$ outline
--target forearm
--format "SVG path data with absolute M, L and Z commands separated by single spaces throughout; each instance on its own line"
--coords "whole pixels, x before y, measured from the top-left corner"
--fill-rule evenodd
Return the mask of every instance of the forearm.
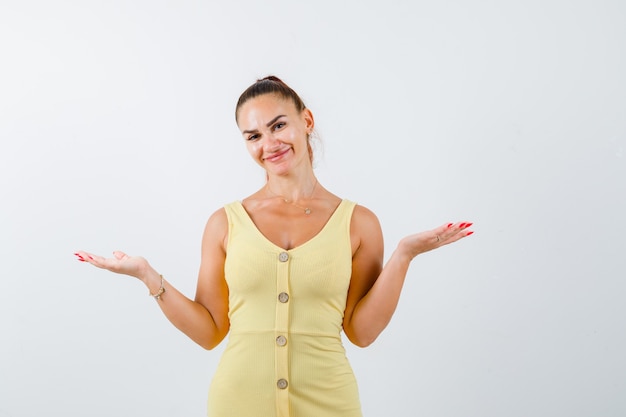
M 399 248 L 392 255 L 382 270 L 373 286 L 355 307 L 350 320 L 344 327 L 346 334 L 352 342 L 362 347 L 368 346 L 374 341 L 389 323 L 396 309 L 409 266 L 412 258 Z
M 166 280 L 163 280 L 163 286 L 165 291 L 155 300 L 167 318 L 173 325 L 184 333 L 195 342 L 206 349 L 212 349 L 220 343 L 228 332 L 228 327 L 226 323 L 220 327 L 210 312 L 205 306 L 198 302 L 190 299 L 180 292 Z M 151 294 L 158 294 L 161 284 L 161 277 L 154 269 L 150 268 L 141 279 L 147 287 Z
M 358 346 L 367 346 L 373 342 L 388 324 L 397 306 L 401 291 L 411 260 L 418 255 L 457 241 L 472 234 L 468 229 L 473 223 L 462 222 L 444 224 L 434 229 L 427 231 L 407 236 L 400 241 L 397 248 L 386 265 L 382 269 L 372 270 L 371 276 L 377 277 L 368 288 L 367 292 L 357 285 L 357 295 L 364 294 L 353 304 L 354 308 L 347 308 L 344 320 L 344 330 L 349 339 Z M 363 268 L 377 251 L 371 250 L 361 255 L 357 262 L 353 257 L 353 278 L 357 283 L 361 281 L 363 276 L 368 276 L 367 269 L 362 274 Z

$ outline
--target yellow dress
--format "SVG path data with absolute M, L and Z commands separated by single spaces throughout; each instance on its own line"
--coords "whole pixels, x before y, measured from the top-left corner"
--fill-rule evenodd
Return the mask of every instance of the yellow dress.
M 214 376 L 209 393 L 208 408 L 210 417 L 358 417 L 362 416 L 355 377 L 346 357 L 340 336 L 351 272 L 350 221 L 355 203 L 343 200 L 320 232 L 309 241 L 293 249 L 285 250 L 271 242 L 258 230 L 239 201 L 225 206 L 229 227 L 225 274 L 229 290 L 230 333 L 227 345 Z

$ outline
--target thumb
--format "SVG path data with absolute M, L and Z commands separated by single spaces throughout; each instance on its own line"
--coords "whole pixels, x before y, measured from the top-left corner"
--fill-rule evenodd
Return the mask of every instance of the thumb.
M 113 254 L 116 259 L 120 260 L 128 256 L 123 252 L 119 251 L 114 251 Z

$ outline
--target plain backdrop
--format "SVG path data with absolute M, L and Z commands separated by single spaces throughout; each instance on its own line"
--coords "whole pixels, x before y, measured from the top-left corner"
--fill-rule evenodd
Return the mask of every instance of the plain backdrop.
M 257 78 L 275 73 L 298 91 L 316 116 L 318 135 L 316 171 L 321 183 L 338 195 L 361 203 L 377 213 L 385 234 L 387 259 L 401 237 L 451 221 L 474 221 L 474 237 L 414 259 L 397 311 L 389 326 L 371 347 L 361 349 L 345 343 L 358 382 L 365 416 L 493 417 L 626 416 L 626 252 L 623 240 L 626 230 L 626 5 L 622 0 L 428 1 L 120 1 L 0 1 L 0 417 L 204 416 L 208 387 L 224 344 L 209 352 L 202 349 L 168 323 L 140 282 L 77 263 L 73 254 L 78 248 L 106 255 L 117 249 L 144 256 L 176 287 L 193 298 L 203 226 L 211 213 L 226 203 L 245 197 L 263 185 L 264 174 L 249 157 L 233 118 L 238 95 Z

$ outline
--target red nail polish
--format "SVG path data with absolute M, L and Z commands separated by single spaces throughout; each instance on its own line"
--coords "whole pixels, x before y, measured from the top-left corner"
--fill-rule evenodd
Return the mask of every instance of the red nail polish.
M 466 226 L 466 228 L 471 226 L 474 224 L 472 223 L 466 223 L 465 228 Z
M 449 228 L 454 224 L 452 223 L 450 223 L 446 226 Z
M 89 255 L 89 257 L 88 255 L 89 259 L 93 260 L 94 258 L 93 257 Z
M 458 226 L 461 228 L 464 228 L 466 224 L 467 223 L 462 223 Z
M 471 231 L 467 233 L 466 232 L 466 236 L 469 236 L 473 234 L 475 232 Z

